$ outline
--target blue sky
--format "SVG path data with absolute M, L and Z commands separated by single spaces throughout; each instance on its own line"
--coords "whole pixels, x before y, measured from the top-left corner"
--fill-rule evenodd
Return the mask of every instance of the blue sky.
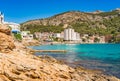
M 5 21 L 20 23 L 25 22 L 25 21 L 34 19 L 43 18 L 49 17 L 54 15 L 60 13 L 72 10 L 77 10 L 82 11 L 89 12 L 97 10 L 108 11 L 118 8 L 120 8 L 120 0 L 0 0 L 0 11 L 2 11 L 4 13 L 5 17 Z

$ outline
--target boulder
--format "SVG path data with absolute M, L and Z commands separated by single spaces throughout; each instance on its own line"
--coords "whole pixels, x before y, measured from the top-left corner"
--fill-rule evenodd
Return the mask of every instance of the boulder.
M 6 25 L 0 25 L 0 52 L 6 52 L 4 53 L 8 52 L 12 51 L 11 50 L 15 48 L 14 41 L 11 35 L 10 30 Z
M 11 33 L 11 32 L 10 28 L 6 25 L 0 25 L 0 32 L 2 33 L 6 33 L 4 34 L 10 35 Z

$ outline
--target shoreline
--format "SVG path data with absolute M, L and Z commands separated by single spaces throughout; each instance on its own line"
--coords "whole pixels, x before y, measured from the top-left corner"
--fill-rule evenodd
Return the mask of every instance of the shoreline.
M 120 77 L 118 77 L 114 75 L 110 74 L 107 72 L 99 68 L 100 69 L 96 68 L 92 68 L 85 66 L 87 67 L 80 65 L 76 65 L 76 63 L 70 63 L 64 60 L 58 59 L 52 56 L 46 55 L 37 55 L 39 56 L 36 55 L 34 56 L 40 57 L 44 57 L 42 58 L 46 57 L 55 59 L 59 62 L 58 63 L 62 64 L 61 63 L 66 65 L 72 68 L 77 69 L 83 69 L 87 72 L 88 71 L 97 72 L 101 74 L 109 76 L 113 76 L 120 79 Z M 81 62 L 80 60 L 79 62 Z
M 43 42 L 45 43 L 40 43 L 36 45 L 50 45 L 63 44 L 120 44 L 120 43 L 74 43 L 66 42 L 68 43 L 62 42 Z M 32 46 L 36 46 L 34 43 Z M 29 46 L 31 46 L 30 44 Z
M 1 77 L 1 73 L 0 76 L 0 78 L 4 79 L 2 80 L 5 81 L 18 81 L 18 80 L 22 81 L 26 80 L 31 81 L 59 81 L 57 80 L 66 81 L 98 81 L 119 81 L 120 79 L 117 78 L 113 76 L 109 76 L 102 73 L 101 71 L 97 70 L 94 69 L 94 70 L 87 69 L 83 67 L 81 67 L 73 68 L 65 64 L 65 63 L 58 60 L 50 56 L 42 56 L 44 57 L 39 56 L 35 56 L 32 51 L 32 53 L 31 54 L 31 50 L 22 46 L 24 47 L 20 48 L 14 49 L 14 51 L 8 54 L 2 54 L 0 53 L 0 60 L 3 63 L 5 62 L 5 66 L 4 64 L 2 64 L 0 65 L 3 66 L 8 69 L 2 69 L 3 73 L 2 75 L 4 78 Z M 5 60 L 1 60 L 4 59 L 5 57 Z M 19 46 L 21 47 L 20 44 Z M 8 66 L 11 65 L 10 67 Z M 5 75 L 4 73 L 5 71 Z
M 93 70 L 97 70 L 103 72 L 103 74 L 108 75 L 113 75 L 111 74 L 110 74 L 107 72 L 99 68 L 99 69 L 94 68 L 96 69 L 92 68 L 86 67 L 83 65 L 84 66 L 81 65 L 77 66 L 76 64 L 75 67 L 73 67 L 69 64 L 71 63 L 65 63 L 67 65 L 73 68 L 82 67 L 84 67 L 86 69 Z M 55 58 L 58 60 L 61 60 L 62 62 L 63 60 Z M 118 78 L 120 78 L 120 77 L 115 76 Z M 45 56 L 43 55 L 42 55 L 40 56 Z M 52 56 L 54 58 L 56 57 L 54 57 Z M 49 55 L 48 54 L 48 56 L 49 56 Z M 64 61 L 65 62 L 65 59 Z M 66 62 L 67 62 L 67 61 L 66 60 Z M 50 57 L 51 57 L 51 56 L 50 56 Z

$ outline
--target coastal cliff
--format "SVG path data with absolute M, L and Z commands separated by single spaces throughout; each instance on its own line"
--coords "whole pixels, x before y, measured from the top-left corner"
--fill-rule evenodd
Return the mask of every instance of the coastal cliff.
M 12 38 L 9 28 L 6 27 L 1 25 L 0 30 L 0 81 L 120 81 L 120 79 L 117 78 L 112 76 L 109 76 L 102 74 L 102 72 L 95 70 L 89 70 L 81 67 L 76 69 L 72 68 L 57 60 L 53 58 L 48 56 L 38 57 L 29 53 L 32 52 L 20 43 L 18 42 L 14 42 L 14 40 Z

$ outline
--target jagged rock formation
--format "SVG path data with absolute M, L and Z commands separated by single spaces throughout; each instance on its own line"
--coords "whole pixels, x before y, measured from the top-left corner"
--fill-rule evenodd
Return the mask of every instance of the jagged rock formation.
M 54 58 L 48 57 L 37 57 L 32 55 L 28 55 L 21 53 L 4 54 L 1 54 L 0 52 L 0 81 L 120 81 L 120 80 L 116 78 L 111 76 L 107 76 L 102 74 L 101 73 L 96 71 L 88 70 L 82 68 L 76 69 L 74 69 L 64 64 L 60 63 L 56 60 Z
M 8 52 L 12 50 L 14 48 L 15 48 L 14 42 L 11 36 L 11 33 L 9 28 L 5 25 L 0 25 L 0 52 Z

